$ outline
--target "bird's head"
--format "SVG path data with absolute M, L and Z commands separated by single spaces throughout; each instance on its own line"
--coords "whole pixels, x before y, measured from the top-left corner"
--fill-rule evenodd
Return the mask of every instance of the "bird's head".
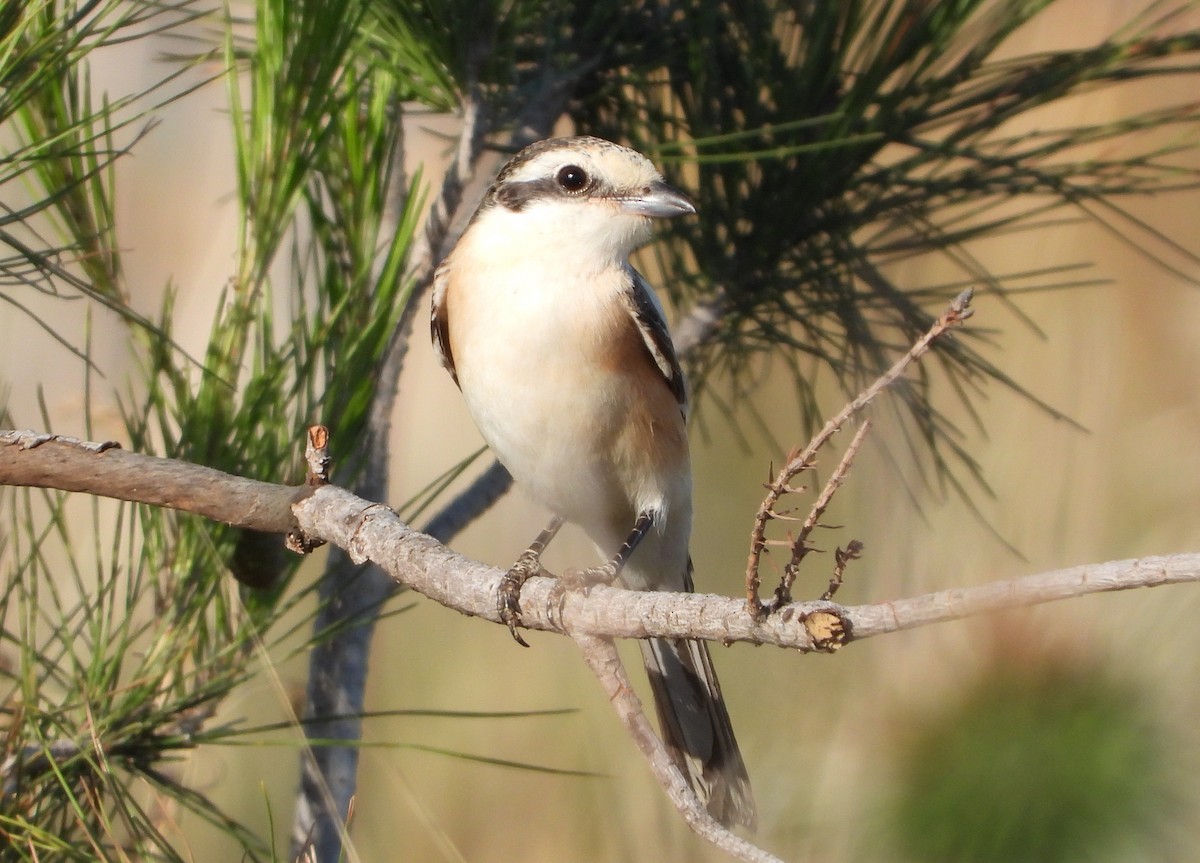
M 560 244 L 570 247 L 585 246 L 597 255 L 623 260 L 649 237 L 650 219 L 695 213 L 695 207 L 685 195 L 664 183 L 661 175 L 646 157 L 633 150 L 593 136 L 547 139 L 524 148 L 504 166 L 488 194 L 481 214 L 505 219 L 509 230 L 520 230 L 522 241 Z

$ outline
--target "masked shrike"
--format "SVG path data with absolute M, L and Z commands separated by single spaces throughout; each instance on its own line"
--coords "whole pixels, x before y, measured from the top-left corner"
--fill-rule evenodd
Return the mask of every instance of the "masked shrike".
M 629 264 L 629 254 L 650 238 L 650 220 L 695 213 L 691 200 L 665 183 L 650 161 L 633 150 L 591 136 L 545 140 L 522 149 L 501 171 L 459 241 L 435 274 L 431 335 L 442 362 L 455 380 L 483 437 L 520 486 L 554 513 L 555 519 L 512 569 L 499 605 L 511 629 L 519 620 L 519 585 L 524 576 L 540 571 L 536 558 L 564 520 L 580 525 L 609 562 L 589 573 L 616 576 L 631 590 L 693 590 L 688 547 L 692 514 L 685 385 L 659 302 L 642 276 Z M 747 774 L 705 643 L 686 640 L 651 639 L 640 642 L 666 744 L 712 816 L 726 825 L 754 826 L 755 808 Z

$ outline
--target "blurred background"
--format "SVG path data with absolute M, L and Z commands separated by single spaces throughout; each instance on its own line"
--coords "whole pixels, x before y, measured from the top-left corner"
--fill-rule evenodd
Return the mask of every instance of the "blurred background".
M 1187 585 L 1096 596 L 871 639 L 825 657 L 743 646 L 714 650 L 715 661 L 758 797 L 761 845 L 787 860 L 1190 860 L 1200 854 L 1200 685 L 1200 595 Z M 1007 272 L 1086 263 L 1082 276 L 1105 284 L 1018 296 L 1027 323 L 985 291 L 968 326 L 991 332 L 986 359 L 1073 422 L 1062 421 L 1004 387 L 989 383 L 973 414 L 935 388 L 991 491 L 971 488 L 970 501 L 926 483 L 886 411 L 825 520 L 840 527 L 818 535 L 822 549 L 861 539 L 866 554 L 850 568 L 839 602 L 869 603 L 1091 562 L 1200 549 L 1196 512 L 1200 471 L 1200 270 L 1186 260 L 1176 272 L 1085 221 L 991 240 L 974 248 L 984 265 Z M 350 833 L 362 861 L 723 860 L 688 831 L 659 791 L 570 642 L 533 632 L 524 651 L 504 631 L 405 593 L 391 602 L 405 610 L 381 622 L 371 660 L 366 710 L 501 711 L 572 710 L 562 715 L 503 718 L 392 717 L 367 720 L 364 751 Z M 117 168 L 117 216 L 134 305 L 157 310 L 165 284 L 176 286 L 176 336 L 185 349 L 201 355 L 220 291 L 231 277 L 238 230 L 232 145 L 223 89 L 212 85 L 158 111 L 160 123 Z M 766 425 L 735 421 L 717 406 L 741 398 L 718 378 L 692 421 L 696 511 L 693 551 L 699 591 L 739 594 L 751 524 L 769 469 L 805 437 L 786 368 L 768 365 L 749 401 Z M 460 398 L 423 337 L 419 318 L 394 417 L 390 485 L 398 504 L 481 445 Z M 204 747 L 172 767 L 173 774 L 284 847 L 299 770 L 293 746 Z M 53 430 L 84 436 L 81 363 L 19 313 L 0 311 L 0 373 L 17 427 L 39 426 L 39 391 Z M 1128 4 L 1063 0 L 1025 27 L 1006 49 L 1025 54 L 1094 44 L 1128 20 Z M 1088 94 L 1029 117 L 1030 127 L 1095 121 L 1197 97 L 1196 76 Z M 462 553 L 498 566 L 508 565 L 546 520 L 516 489 L 451 544 Z M 302 695 L 307 661 L 276 659 L 226 701 L 216 722 L 266 723 L 289 719 Z M 94 438 L 123 436 L 111 393 L 133 375 L 125 330 L 92 320 L 91 356 L 106 378 L 90 395 Z M 1126 201 L 1129 209 L 1186 249 L 1199 248 L 1200 192 Z M 138 41 L 98 60 L 96 87 L 125 93 L 160 74 L 157 44 Z M 410 117 L 408 156 L 433 184 L 449 160 L 453 117 Z M 229 859 L 226 842 L 194 817 L 165 811 L 191 860 Z M 76 338 L 88 325 L 82 305 L 29 296 L 35 313 Z M 923 258 L 887 272 L 899 285 L 948 283 L 959 275 Z M 577 534 L 565 533 L 546 557 L 551 570 L 590 561 L 595 552 Z M 832 555 L 810 555 L 795 592 L 806 599 L 824 591 Z M 596 775 L 581 777 L 477 763 L 458 753 Z M 822 410 L 830 415 L 844 403 L 835 386 L 818 385 Z M 320 555 L 300 573 L 303 582 L 320 572 Z

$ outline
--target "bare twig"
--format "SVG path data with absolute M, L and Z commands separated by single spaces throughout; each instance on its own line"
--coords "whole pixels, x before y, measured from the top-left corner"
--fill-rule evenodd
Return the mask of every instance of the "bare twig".
M 834 572 L 828 586 L 820 599 L 830 602 L 844 581 L 844 573 L 850 561 L 858 559 L 861 555 L 864 544 L 857 540 L 851 540 L 844 550 L 839 547 L 835 549 L 835 563 Z
M 629 681 L 614 644 L 610 639 L 584 634 L 573 634 L 587 664 L 600 683 L 626 730 L 646 759 L 654 776 L 684 820 L 694 832 L 733 858 L 750 863 L 781 863 L 779 859 L 730 831 L 710 816 L 656 733 Z
M 727 290 L 722 286 L 717 286 L 708 297 L 698 301 L 681 316 L 673 329 L 672 340 L 681 362 L 685 362 L 714 338 L 718 333 L 727 313 Z
M 72 740 L 59 739 L 47 741 L 40 745 L 26 745 L 8 755 L 0 764 L 0 798 L 21 794 L 23 785 L 50 771 L 61 771 L 61 765 L 78 758 L 82 751 L 79 744 Z
M 801 528 L 791 542 L 791 558 L 784 568 L 784 574 L 767 613 L 792 600 L 791 590 L 803 559 L 813 548 L 808 541 L 809 535 L 815 530 L 837 491 L 842 485 L 871 425 L 870 420 L 864 420 L 820 494 L 813 504 Z
M 307 466 L 306 485 L 313 487 L 326 484 L 330 481 L 329 472 L 332 461 L 328 451 L 330 436 L 329 429 L 323 425 L 314 425 L 309 427 L 305 452 L 305 461 Z M 290 551 L 300 554 L 307 554 L 324 544 L 323 540 L 305 537 L 299 531 L 290 530 L 285 538 L 285 547 Z
M 329 473 L 331 461 L 328 449 L 330 434 L 329 429 L 323 425 L 313 425 L 308 430 L 308 440 L 305 452 L 305 458 L 307 469 L 306 484 L 312 486 L 324 485 L 331 481 Z
M 930 328 L 901 358 L 849 403 L 816 434 L 805 448 L 791 452 L 787 463 L 773 482 L 767 484 L 768 492 L 755 515 L 745 577 L 747 606 L 752 615 L 761 616 L 775 609 L 763 604 L 759 597 L 761 558 L 769 543 L 765 536 L 766 523 L 780 516 L 776 506 L 783 495 L 796 491 L 790 484 L 795 477 L 815 464 L 816 454 L 851 418 L 863 410 L 880 393 L 900 377 L 911 364 L 926 354 L 933 342 L 948 330 L 964 321 L 974 313 L 969 307 L 973 294 L 972 289 L 968 288 L 960 293 Z

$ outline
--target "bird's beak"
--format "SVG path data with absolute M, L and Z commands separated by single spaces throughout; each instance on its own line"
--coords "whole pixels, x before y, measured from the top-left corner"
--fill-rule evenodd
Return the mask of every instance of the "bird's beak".
M 667 218 L 695 213 L 696 209 L 691 200 L 681 192 L 660 181 L 654 181 L 639 194 L 620 199 L 620 207 L 623 213 L 659 218 Z

